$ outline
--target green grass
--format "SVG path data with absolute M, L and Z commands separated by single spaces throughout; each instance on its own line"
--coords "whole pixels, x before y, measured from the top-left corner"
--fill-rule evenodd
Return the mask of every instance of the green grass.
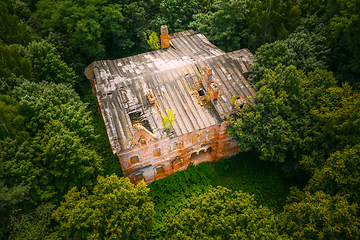
M 282 177 L 282 172 L 279 166 L 276 166 L 274 163 L 261 161 L 257 153 L 253 152 L 242 152 L 230 158 L 216 162 L 207 163 L 213 170 L 216 176 L 211 179 L 211 186 L 223 186 L 232 190 L 238 191 L 239 190 L 246 192 L 254 196 L 257 203 L 268 207 L 276 213 L 282 211 L 283 208 L 286 202 L 286 198 L 289 192 L 289 189 L 293 184 Z

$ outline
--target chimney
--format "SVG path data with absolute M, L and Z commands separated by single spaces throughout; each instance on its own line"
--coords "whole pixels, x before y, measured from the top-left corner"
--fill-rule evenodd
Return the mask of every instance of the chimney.
M 215 81 L 214 80 L 212 74 L 212 68 L 209 66 L 205 66 L 204 73 L 202 79 L 202 83 L 206 91 L 210 94 L 210 98 L 213 100 L 217 100 L 219 95 L 220 88 L 217 82 Z
M 210 87 L 210 91 L 209 91 L 211 99 L 213 100 L 217 100 L 218 99 L 219 91 L 219 87 L 217 83 L 216 82 L 212 82 L 214 83 L 211 83 Z
M 166 25 L 162 25 L 161 28 L 161 37 L 160 35 L 161 41 L 161 49 L 165 48 L 169 48 L 170 47 L 170 43 L 169 38 L 168 29 Z
M 211 91 L 210 90 L 210 85 L 213 81 L 212 80 L 212 68 L 209 66 L 205 66 L 205 67 L 202 78 L 201 79 L 203 80 L 201 80 L 204 87 L 207 92 Z
M 212 79 L 212 68 L 209 66 L 205 66 L 205 74 L 207 82 L 209 85 L 213 82 Z

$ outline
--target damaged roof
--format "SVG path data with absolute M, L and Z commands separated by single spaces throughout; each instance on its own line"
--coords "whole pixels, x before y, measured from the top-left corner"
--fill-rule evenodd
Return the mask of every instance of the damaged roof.
M 176 116 L 170 129 L 172 137 L 178 136 L 198 130 L 220 123 L 237 110 L 231 100 L 233 95 L 239 95 L 252 101 L 255 94 L 245 78 L 250 73 L 250 67 L 253 63 L 254 57 L 247 48 L 228 53 L 224 52 L 209 42 L 203 34 L 190 30 L 170 35 L 170 43 L 172 47 L 115 60 L 106 60 L 93 62 L 86 68 L 85 73 L 89 80 L 95 79 L 93 85 L 106 127 L 111 145 L 114 153 L 131 148 L 136 125 L 142 125 L 158 139 L 169 136 L 162 126 L 162 116 L 167 113 L 167 109 L 171 109 Z M 212 77 L 220 85 L 220 89 L 218 100 L 209 105 L 204 103 L 199 97 L 200 77 L 205 66 L 210 66 L 212 70 Z M 146 93 L 150 88 L 154 98 L 153 105 L 149 102 Z

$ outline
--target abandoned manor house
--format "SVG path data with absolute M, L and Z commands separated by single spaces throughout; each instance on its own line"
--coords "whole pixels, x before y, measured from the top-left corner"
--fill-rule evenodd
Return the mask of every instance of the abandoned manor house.
M 133 56 L 115 60 L 105 60 L 93 62 L 85 70 L 85 74 L 91 83 L 93 92 L 98 104 L 99 111 L 103 118 L 113 153 L 117 154 L 125 177 L 128 177 L 134 185 L 142 180 L 148 183 L 166 176 L 174 172 L 186 169 L 192 161 L 195 165 L 205 161 L 210 161 L 226 158 L 238 152 L 239 148 L 236 141 L 227 134 L 226 127 L 230 124 L 227 118 L 243 108 L 246 104 L 254 102 L 255 93 L 246 80 L 250 72 L 250 68 L 255 58 L 247 48 L 228 53 L 224 52 L 209 42 L 203 34 L 196 33 L 192 30 L 169 34 L 166 26 L 161 26 L 161 49 Z

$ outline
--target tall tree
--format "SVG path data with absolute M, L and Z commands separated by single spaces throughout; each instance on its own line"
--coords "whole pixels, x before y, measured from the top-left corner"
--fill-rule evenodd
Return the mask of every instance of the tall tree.
M 115 174 L 105 177 L 98 176 L 98 183 L 91 194 L 87 189 L 83 188 L 79 191 L 75 188 L 71 189 L 65 196 L 65 200 L 56 211 L 53 216 L 59 224 L 57 232 L 61 238 L 90 239 L 147 239 L 150 235 L 153 220 L 154 210 L 154 206 L 148 195 L 149 190 L 144 182 L 141 182 L 135 186 L 131 184 L 129 178 L 119 178 Z
M 58 84 L 46 82 L 36 83 L 26 81 L 19 86 L 15 88 L 14 93 L 19 100 L 22 112 L 21 112 L 26 118 L 26 128 L 33 136 L 38 130 L 42 130 L 44 126 L 53 120 L 61 120 L 69 130 L 77 133 L 82 138 L 91 141 L 95 139 L 94 128 L 91 124 L 91 118 L 90 113 L 87 109 L 87 104 L 80 101 L 80 98 L 76 92 L 68 86 L 62 84 Z
M 329 194 L 334 195 L 338 194 L 345 195 L 349 196 L 349 200 L 352 202 L 356 202 L 359 206 L 360 202 L 360 145 L 358 144 L 352 147 L 348 146 L 343 149 L 332 154 L 326 161 L 323 167 L 320 169 L 315 170 L 314 174 L 310 180 L 306 188 L 310 191 L 314 191 L 321 190 Z
M 9 13 L 6 3 L 2 0 L 0 3 L 0 40 L 6 44 L 8 45 L 15 44 L 21 44 L 25 45 L 30 41 L 31 41 L 32 36 L 30 32 L 29 32 L 25 23 L 21 21 L 20 20 L 17 16 Z
M 288 66 L 292 65 L 299 69 L 303 70 L 307 72 L 313 71 L 317 68 L 327 70 L 326 59 L 329 53 L 329 52 L 324 43 L 325 39 L 321 35 L 308 32 L 305 30 L 291 34 L 287 39 L 265 44 L 258 48 L 255 54 L 257 60 L 252 68 L 252 72 L 248 80 L 257 91 L 258 87 L 257 84 L 263 76 L 265 69 L 269 69 L 274 70 L 280 62 L 283 66 Z
M 38 9 L 35 16 L 44 35 L 54 31 L 66 35 L 71 42 L 85 58 L 87 62 L 103 59 L 106 55 L 106 50 L 111 56 L 111 51 L 115 51 L 116 54 L 120 54 L 125 51 L 132 48 L 139 39 L 146 40 L 146 36 L 144 27 L 145 23 L 145 13 L 142 1 L 121 4 L 115 3 L 110 4 L 105 0 L 68 0 L 55 3 L 48 0 L 40 0 L 37 5 Z
M 216 188 L 212 188 L 206 193 L 198 197 L 193 198 L 186 210 L 173 217 L 169 218 L 165 227 L 167 239 L 266 239 L 272 239 L 280 237 L 277 228 L 276 216 L 266 207 L 258 206 L 253 197 L 246 193 L 240 191 L 234 192 L 223 187 Z M 287 239 L 284 234 L 281 239 Z
M 167 25 L 170 33 L 183 31 L 188 29 L 189 23 L 193 20 L 193 16 L 201 10 L 201 6 L 197 0 L 187 0 L 183 1 L 169 0 L 162 0 L 159 2 L 160 8 L 158 13 L 152 21 L 151 24 L 154 29 L 159 30 L 161 25 Z
M 241 42 L 242 44 L 245 32 L 245 19 L 249 11 L 250 0 L 215 0 L 213 4 L 213 10 L 206 13 L 200 13 L 194 16 L 194 21 L 190 23 L 190 27 L 195 28 L 199 32 L 203 33 L 206 37 L 216 45 L 225 51 L 229 51 L 236 50 L 242 47 Z
M 102 172 L 101 165 L 102 158 L 93 150 L 88 147 L 76 133 L 69 131 L 62 122 L 53 121 L 46 125 L 44 131 L 39 131 L 33 141 L 33 145 L 37 154 L 36 162 L 40 172 L 40 177 L 35 181 L 34 188 L 39 198 L 43 201 L 51 201 L 56 202 L 63 199 L 63 196 L 71 189 L 76 186 L 80 188 L 82 186 L 92 189 L 94 184 L 94 180 Z
M 279 226 L 280 232 L 287 234 L 295 239 L 355 239 L 359 239 L 360 233 L 360 222 L 356 215 L 357 213 L 357 205 L 348 203 L 345 197 L 339 196 L 340 195 L 332 196 L 328 195 L 320 191 L 311 194 L 308 192 L 302 192 L 298 190 L 294 190 L 288 198 L 288 204 L 284 207 L 284 211 L 279 215 Z
M 238 140 L 239 148 L 246 149 L 257 149 L 261 154 L 260 159 L 265 160 L 279 162 L 284 162 L 288 154 L 296 158 L 300 157 L 303 152 L 301 146 L 308 122 L 308 113 L 317 98 L 324 94 L 324 90 L 335 85 L 335 81 L 331 73 L 318 69 L 313 72 L 306 74 L 302 71 L 297 69 L 293 66 L 286 67 L 280 64 L 273 71 L 266 68 L 262 79 L 257 84 L 258 89 L 256 98 L 257 104 L 238 112 L 237 118 L 232 121 L 228 128 L 229 135 Z
M 248 45 L 251 49 L 255 49 L 263 44 L 272 42 L 278 40 L 287 38 L 292 31 L 300 24 L 300 17 L 301 11 L 297 5 L 296 1 L 290 0 L 284 0 L 280 1 L 276 0 L 264 0 L 262 1 L 251 1 L 250 12 L 247 16 L 246 20 L 250 29 Z
M 333 152 L 342 150 L 345 146 L 353 146 L 360 142 L 360 107 L 360 93 L 353 93 L 352 89 L 348 84 L 344 84 L 343 87 L 335 87 L 327 89 L 324 89 L 324 93 L 316 99 L 314 106 L 309 113 L 309 122 L 302 147 L 307 151 L 307 155 L 303 157 L 302 164 L 308 171 L 313 173 L 316 170 L 320 170 L 326 164 L 326 160 Z
M 57 52 L 55 47 L 44 40 L 39 41 L 34 41 L 29 44 L 25 50 L 27 55 L 32 61 L 32 66 L 33 78 L 35 82 L 48 81 L 48 82 L 61 83 L 73 86 L 77 78 L 73 70 L 67 66 L 67 64 L 62 60 L 60 56 Z
M 11 45 L 9 46 L 5 44 L 4 45 L 0 39 L 0 77 L 3 78 L 7 78 L 13 76 L 19 77 L 22 76 L 28 79 L 31 79 L 32 75 L 32 68 L 31 61 L 28 57 L 21 54 L 20 47 L 17 45 Z

